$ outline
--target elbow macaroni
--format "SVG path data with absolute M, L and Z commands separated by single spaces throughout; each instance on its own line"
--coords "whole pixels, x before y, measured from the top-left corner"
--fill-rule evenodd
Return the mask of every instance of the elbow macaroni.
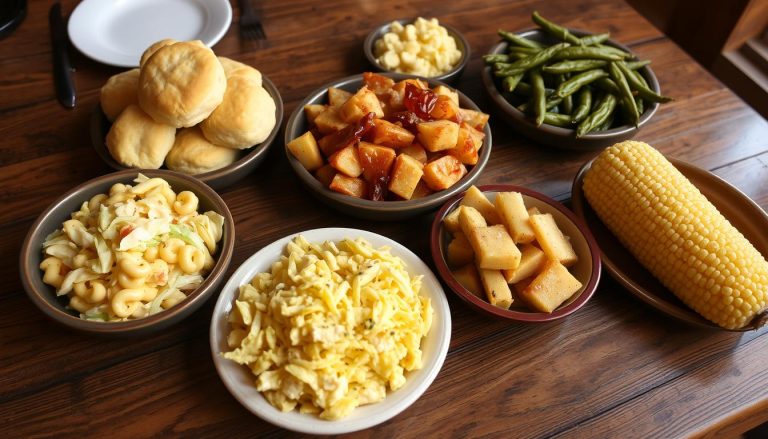
M 135 187 L 119 183 L 112 186 L 108 193 L 93 196 L 56 231 L 47 237 L 43 247 L 44 259 L 40 265 L 43 275 L 43 282 L 57 288 L 57 295 L 68 295 L 70 308 L 80 313 L 81 318 L 110 321 L 140 318 L 178 304 L 187 296 L 180 290 L 196 287 L 202 280 L 202 275 L 212 267 L 216 244 L 222 237 L 223 220 L 214 212 L 198 213 L 199 200 L 193 192 L 183 191 L 177 195 L 166 181 L 160 178 L 147 178 L 139 174 Z M 205 238 L 197 231 L 205 229 Z
M 313 413 L 324 419 L 339 419 L 349 414 L 355 407 L 383 400 L 389 390 L 394 391 L 406 384 L 405 372 L 422 368 L 421 340 L 431 328 L 432 310 L 430 299 L 420 295 L 421 277 L 409 275 L 402 259 L 390 254 L 387 248 L 376 249 L 362 239 L 312 244 L 299 235 L 287 245 L 283 256 L 271 265 L 271 271 L 257 274 L 249 284 L 242 286 L 229 317 L 231 329 L 228 339 L 229 352 L 223 353 L 224 357 L 247 366 L 257 376 L 256 387 L 274 407 L 288 412 L 298 406 L 301 413 Z
M 446 28 L 440 25 L 436 17 L 428 20 L 420 17 L 412 24 L 408 24 L 404 26 L 398 22 L 393 22 L 390 27 L 390 31 L 374 43 L 374 55 L 381 66 L 386 69 L 401 73 L 411 74 L 426 77 L 434 77 L 448 72 L 452 70 L 463 54 L 457 47 L 455 39 L 449 35 Z

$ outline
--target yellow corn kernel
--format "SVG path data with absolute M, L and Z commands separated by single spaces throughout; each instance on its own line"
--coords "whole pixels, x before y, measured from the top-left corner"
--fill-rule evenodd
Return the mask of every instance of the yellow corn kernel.
M 740 232 L 658 151 L 643 142 L 625 141 L 608 148 L 599 155 L 584 178 L 584 192 L 589 203 L 601 219 L 623 244 L 649 271 L 686 304 L 707 319 L 727 329 L 743 328 L 768 307 L 768 262 Z

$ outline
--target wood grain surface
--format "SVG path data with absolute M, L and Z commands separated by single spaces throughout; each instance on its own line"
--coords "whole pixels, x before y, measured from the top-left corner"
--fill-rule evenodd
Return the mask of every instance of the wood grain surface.
M 121 69 L 101 65 L 74 51 L 78 105 L 68 112 L 54 100 L 47 12 L 53 2 L 31 0 L 26 21 L 0 44 L 0 249 L 6 262 L 0 265 L 0 437 L 152 437 L 162 435 L 194 437 L 281 437 L 291 434 L 251 415 L 225 389 L 213 367 L 207 338 L 213 300 L 179 325 L 145 339 L 104 340 L 71 332 L 47 320 L 25 295 L 19 279 L 17 256 L 28 227 L 49 203 L 71 187 L 109 171 L 90 146 L 88 124 L 102 84 Z M 435 382 L 415 404 L 393 419 L 355 437 L 628 437 L 733 436 L 768 420 L 768 329 L 742 334 L 692 328 L 654 312 L 605 275 L 594 298 L 580 311 L 562 321 L 536 325 L 516 325 L 480 317 L 447 290 L 453 321 L 453 335 L 447 359 Z M 284 0 L 261 2 L 266 41 L 240 41 L 235 24 L 213 50 L 261 69 L 280 89 L 288 116 L 308 93 L 323 83 L 367 70 L 361 42 L 372 27 L 396 18 L 432 15 L 464 32 L 472 48 L 471 63 L 456 86 L 492 115 L 493 153 L 479 184 L 505 183 L 525 186 L 564 200 L 577 169 L 597 152 L 570 152 L 551 150 L 519 136 L 499 121 L 482 89 L 480 56 L 496 41 L 495 29 L 519 30 L 531 27 L 529 16 L 533 10 L 575 29 L 611 32 L 611 36 L 650 60 L 664 93 L 674 97 L 637 136 L 667 154 L 711 170 L 744 191 L 764 209 L 768 207 L 768 124 L 630 7 L 620 1 L 596 0 L 453 1 L 440 3 L 422 0 L 384 2 Z M 236 219 L 236 247 L 229 274 L 250 255 L 280 237 L 312 228 L 332 226 L 364 228 L 406 244 L 431 265 L 427 237 L 432 214 L 405 221 L 386 223 L 357 220 L 330 210 L 310 196 L 292 173 L 278 139 L 261 167 L 238 184 L 220 192 Z M 78 2 L 62 0 L 64 12 L 70 14 Z

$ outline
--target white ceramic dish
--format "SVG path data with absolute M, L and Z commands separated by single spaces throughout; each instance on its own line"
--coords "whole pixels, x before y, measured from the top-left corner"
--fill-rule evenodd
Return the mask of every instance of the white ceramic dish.
M 170 38 L 182 41 L 187 40 L 202 40 L 208 47 L 218 42 L 228 29 L 232 19 L 232 9 L 228 0 L 83 0 L 75 9 L 69 18 L 68 31 L 71 42 L 85 55 L 102 63 L 123 67 L 134 67 L 138 66 L 141 55 L 148 46 L 161 39 Z
M 210 343 L 215 366 L 226 387 L 239 402 L 254 414 L 275 425 L 298 432 L 314 434 L 341 434 L 365 429 L 384 422 L 402 412 L 420 397 L 436 377 L 445 359 L 449 345 L 451 332 L 451 322 L 449 306 L 439 281 L 424 262 L 404 246 L 386 237 L 366 231 L 346 228 L 325 228 L 300 232 L 309 242 L 339 241 L 345 238 L 363 238 L 376 247 L 389 246 L 394 254 L 404 260 L 411 274 L 423 275 L 422 293 L 430 297 L 434 311 L 432 328 L 422 342 L 424 364 L 422 369 L 407 374 L 407 383 L 395 392 L 390 392 L 383 401 L 356 408 L 348 417 L 334 421 L 323 420 L 313 415 L 301 414 L 297 411 L 283 412 L 271 406 L 255 387 L 254 382 L 255 378 L 248 368 L 223 358 L 220 353 L 228 349 L 226 338 L 230 331 L 227 318 L 241 285 L 249 282 L 257 273 L 268 270 L 271 265 L 282 253 L 286 244 L 298 234 L 293 234 L 276 241 L 257 252 L 239 267 L 223 288 L 215 307 L 210 327 Z

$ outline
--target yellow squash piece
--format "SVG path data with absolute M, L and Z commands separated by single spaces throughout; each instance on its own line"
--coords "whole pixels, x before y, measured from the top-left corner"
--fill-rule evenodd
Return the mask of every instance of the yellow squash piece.
M 655 149 L 642 142 L 626 141 L 608 148 L 598 156 L 584 180 L 584 191 L 587 199 L 601 219 L 630 251 L 648 270 L 685 303 L 707 319 L 727 329 L 740 329 L 768 307 L 768 262 L 740 232 L 708 201 L 704 195 Z

